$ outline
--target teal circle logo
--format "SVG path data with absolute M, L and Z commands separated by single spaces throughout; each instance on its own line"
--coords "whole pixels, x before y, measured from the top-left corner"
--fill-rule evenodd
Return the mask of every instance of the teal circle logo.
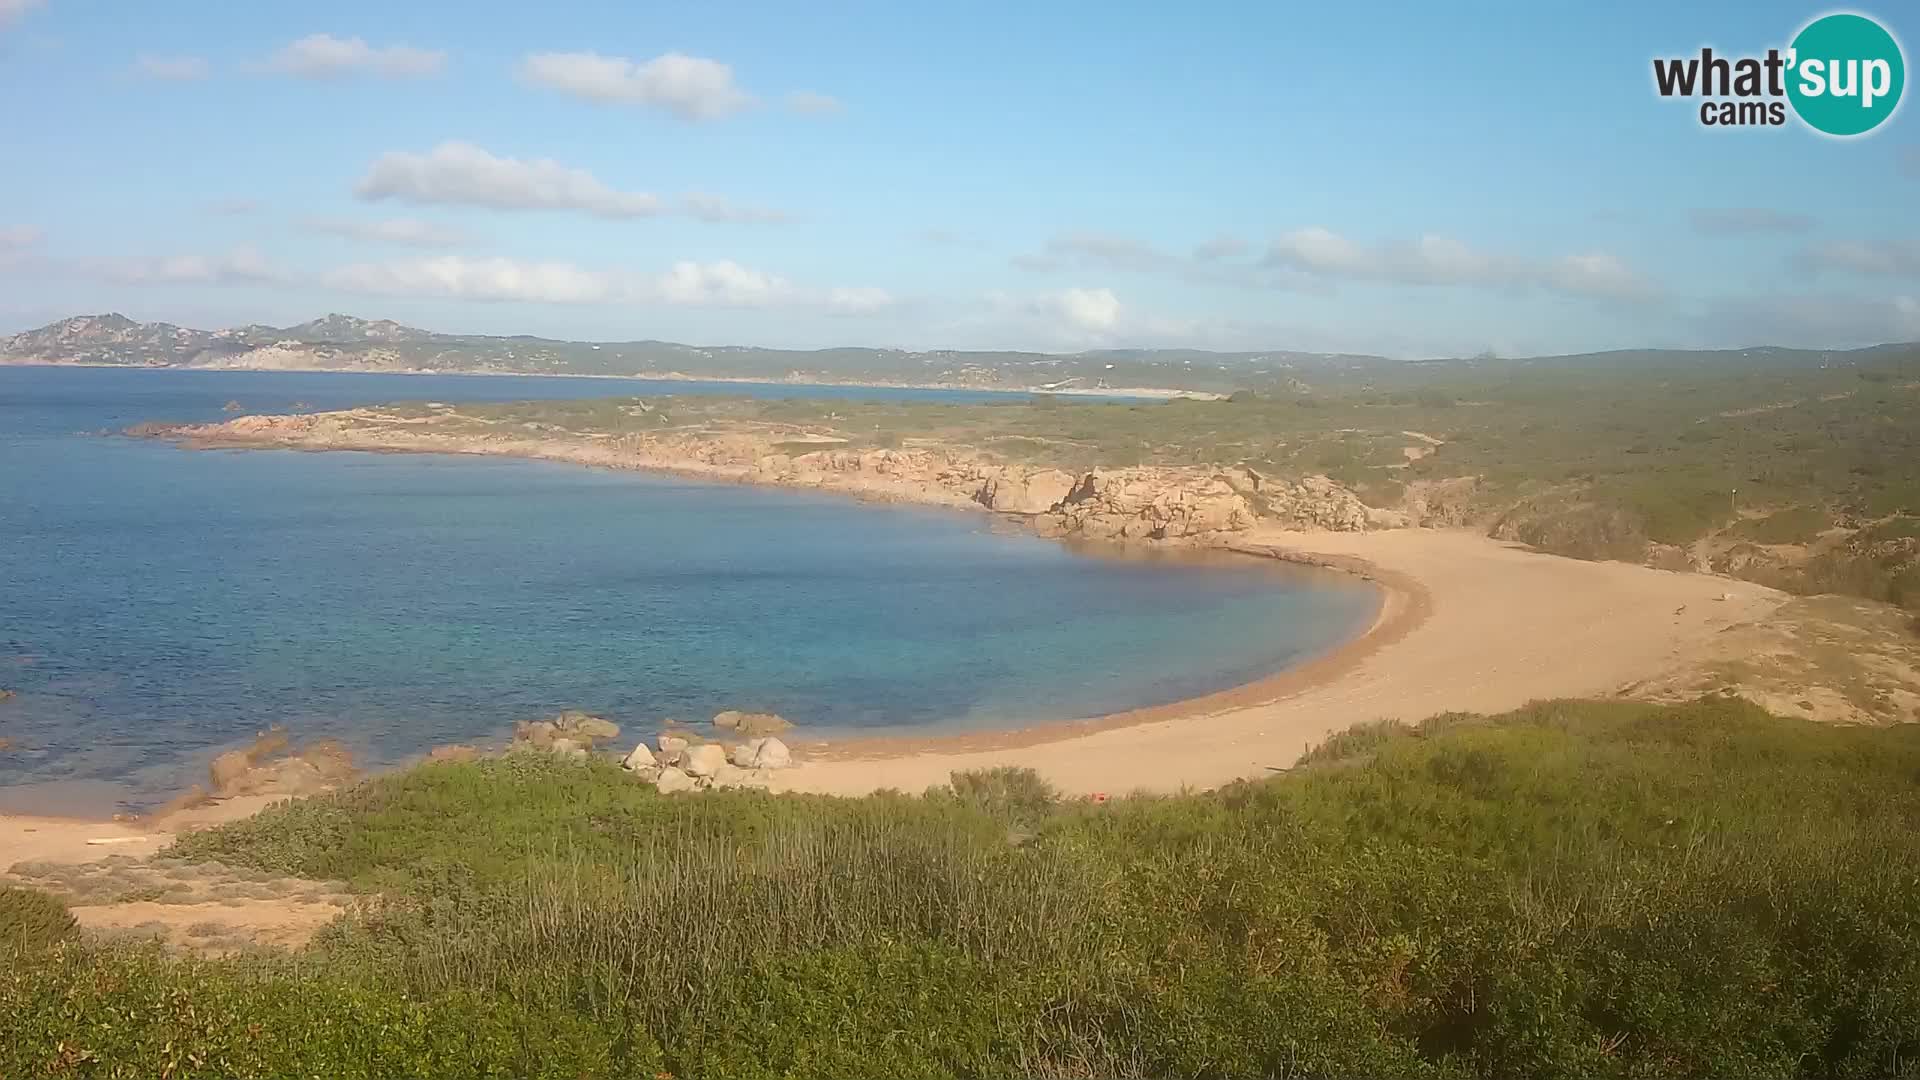
M 1830 136 L 1849 137 L 1867 133 L 1888 119 L 1898 107 L 1904 86 L 1904 57 L 1898 42 L 1883 26 L 1868 17 L 1850 13 L 1835 13 L 1818 18 L 1803 28 L 1791 43 L 1787 94 L 1794 110 L 1806 125 Z

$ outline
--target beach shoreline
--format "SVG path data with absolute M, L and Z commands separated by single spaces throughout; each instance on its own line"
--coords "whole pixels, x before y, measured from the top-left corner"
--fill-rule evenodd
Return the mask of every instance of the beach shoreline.
M 1181 700 L 1087 718 L 1047 719 L 1013 728 L 941 734 L 887 734 L 826 740 L 793 738 L 801 764 L 775 776 L 774 790 L 857 795 L 888 788 L 915 792 L 945 783 L 954 770 L 1014 765 L 1034 768 L 1067 794 L 1206 788 L 1287 769 L 1312 745 L 1348 726 L 1386 718 L 1414 721 L 1444 711 L 1500 712 L 1539 698 L 1604 695 L 1667 670 L 1685 651 L 1735 623 L 1764 616 L 1786 598 L 1772 589 L 1714 576 L 1560 558 L 1463 530 L 1290 531 L 1265 522 L 1247 530 L 1145 545 L 1117 545 L 1112 551 L 1211 552 L 1301 564 L 1359 576 L 1379 591 L 1380 605 L 1367 629 L 1312 657 L 1245 684 Z M 655 472 L 711 481 L 758 482 L 749 472 L 709 465 L 684 468 L 620 458 L 592 445 L 515 439 L 462 448 L 441 443 L 325 446 L 187 438 L 185 446 L 405 453 L 475 453 Z M 822 485 L 810 489 L 856 497 L 986 511 L 987 507 L 940 492 L 849 490 Z M 24 821 L 53 820 L 16 815 L 0 819 L 0 866 Z M 188 826 L 171 819 L 96 821 L 150 832 Z M 1559 653 L 1548 644 L 1568 635 L 1597 639 L 1571 653 Z M 1031 523 L 1032 517 L 994 513 L 996 520 Z M 225 818 L 216 802 L 199 820 Z

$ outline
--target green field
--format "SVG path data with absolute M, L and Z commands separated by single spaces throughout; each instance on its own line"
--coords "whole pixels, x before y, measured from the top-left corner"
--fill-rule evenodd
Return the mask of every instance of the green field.
M 960 778 L 959 790 L 847 800 L 740 792 L 663 797 L 606 764 L 575 765 L 532 754 L 419 768 L 179 840 L 173 855 L 348 881 L 377 902 L 300 953 L 194 961 L 135 946 L 66 941 L 40 904 L 16 918 L 0 898 L 0 937 L 22 942 L 0 973 L 0 1076 L 1076 1077 L 1434 1076 L 1439 1077 L 1920 1076 L 1920 728 L 1841 729 L 1778 719 L 1717 697 L 1679 706 L 1556 702 L 1493 718 L 1448 715 L 1416 728 L 1368 727 L 1339 736 L 1289 773 L 1203 795 L 1065 803 L 1017 771 Z

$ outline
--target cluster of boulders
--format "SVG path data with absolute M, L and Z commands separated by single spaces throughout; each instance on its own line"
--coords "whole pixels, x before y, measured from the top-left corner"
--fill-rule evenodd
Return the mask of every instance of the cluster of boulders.
M 792 753 L 783 741 L 771 735 L 757 735 L 735 746 L 697 740 L 698 736 L 668 732 L 657 737 L 655 750 L 642 741 L 625 757 L 623 767 L 645 781 L 653 783 L 661 793 L 745 787 L 768 787 L 772 771 L 793 765 Z M 781 728 L 792 726 L 774 714 L 749 714 L 728 712 L 716 717 L 716 726 L 735 731 L 771 726 L 767 721 L 776 721 Z M 740 723 L 742 718 L 761 722 L 753 725 Z M 721 717 L 732 719 L 732 723 L 720 724 Z
M 776 734 L 792 729 L 792 723 L 776 714 L 730 711 L 717 714 L 712 720 L 722 739 L 739 738 L 740 743 L 713 741 L 685 728 L 672 727 L 657 737 L 653 746 L 641 741 L 622 759 L 622 767 L 665 793 L 713 788 L 768 787 L 772 771 L 793 766 L 792 751 Z M 570 709 L 548 719 L 515 722 L 514 746 L 577 760 L 586 760 L 598 744 L 619 736 L 620 725 L 590 713 Z M 479 754 L 472 746 L 437 747 L 430 760 L 468 760 Z
M 515 743 L 569 757 L 584 759 L 598 741 L 616 738 L 622 729 L 613 722 L 583 711 L 566 710 L 549 719 L 515 722 Z

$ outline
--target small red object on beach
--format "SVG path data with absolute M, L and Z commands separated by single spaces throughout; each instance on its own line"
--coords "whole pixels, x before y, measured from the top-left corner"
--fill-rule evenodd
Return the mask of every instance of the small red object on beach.
M 1103 792 L 1095 792 L 1090 797 L 1091 801 L 1098 803 L 1103 803 L 1108 801 L 1108 795 Z

